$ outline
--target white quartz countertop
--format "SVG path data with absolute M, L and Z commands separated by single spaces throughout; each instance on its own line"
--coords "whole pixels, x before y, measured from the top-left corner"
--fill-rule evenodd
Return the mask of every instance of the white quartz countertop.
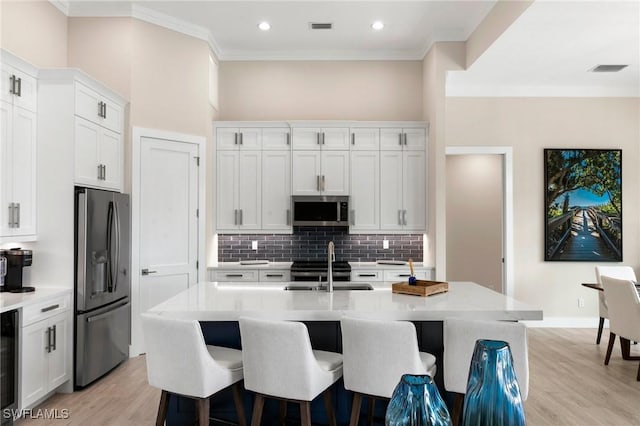
M 30 304 L 72 293 L 70 288 L 46 287 L 36 287 L 35 292 L 21 293 L 14 293 L 4 292 L 0 293 L 0 312 L 3 312 L 24 307 Z
M 394 264 L 371 262 L 348 262 L 351 266 L 352 270 L 368 269 L 369 270 L 391 270 L 400 269 L 409 271 L 409 267 L 408 263 L 402 264 Z M 414 262 L 414 268 L 417 270 L 434 269 L 434 266 L 429 266 L 422 262 Z
M 450 282 L 448 292 L 427 297 L 393 294 L 389 283 L 377 283 L 374 291 L 350 291 L 340 290 L 329 293 L 322 291 L 287 291 L 283 288 L 290 283 L 202 282 L 152 308 L 151 312 L 174 317 L 210 321 L 234 321 L 243 315 L 277 319 L 296 320 L 337 321 L 344 315 L 372 318 L 399 320 L 441 320 L 452 317 L 504 320 L 543 320 L 543 311 L 539 309 L 471 282 Z
M 292 262 L 272 262 L 256 264 L 243 264 L 240 262 L 221 262 L 209 267 L 209 269 L 229 269 L 248 270 L 257 269 L 261 270 L 266 269 L 290 269 Z

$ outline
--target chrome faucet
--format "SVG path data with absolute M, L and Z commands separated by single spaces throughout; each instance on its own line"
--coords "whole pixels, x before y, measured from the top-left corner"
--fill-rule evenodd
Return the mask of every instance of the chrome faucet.
M 327 292 L 333 292 L 333 281 L 332 266 L 332 262 L 335 261 L 335 249 L 333 241 L 328 242 L 327 255 L 328 266 L 327 277 Z

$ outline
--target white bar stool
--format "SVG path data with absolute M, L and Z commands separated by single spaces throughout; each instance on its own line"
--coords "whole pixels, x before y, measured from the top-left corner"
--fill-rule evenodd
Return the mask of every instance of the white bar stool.
M 603 287 L 602 278 L 604 276 L 612 278 L 624 280 L 637 281 L 635 272 L 633 268 L 629 266 L 596 266 L 595 271 L 597 283 Z M 604 324 L 604 320 L 609 318 L 608 307 L 604 291 L 598 291 L 599 305 L 599 323 L 597 335 L 596 344 L 600 344 Z
M 327 389 L 342 376 L 342 356 L 336 353 L 312 349 L 307 328 L 302 322 L 268 320 L 243 317 L 239 319 L 245 380 L 245 388 L 256 393 L 251 423 L 252 426 L 260 426 L 264 399 L 268 397 L 287 401 L 296 402 L 300 404 L 302 426 L 311 426 L 310 413 L 310 402 L 324 391 L 324 400 L 330 425 L 335 426 L 336 422 L 331 402 L 331 395 Z
M 513 359 L 513 363 L 517 378 L 522 400 L 526 400 L 528 395 L 529 379 L 528 348 L 527 344 L 526 327 L 523 323 L 514 322 L 469 320 L 456 319 L 446 319 L 443 324 L 444 366 L 444 384 L 447 391 L 456 393 L 456 399 L 451 418 L 454 426 L 458 421 L 467 386 L 469 371 L 476 341 L 480 339 L 484 339 L 505 341 L 509 344 Z
M 149 384 L 162 390 L 156 423 L 157 426 L 163 425 L 166 418 L 170 392 L 195 399 L 198 422 L 200 426 L 209 425 L 209 397 L 231 385 L 240 426 L 247 426 L 242 404 L 240 382 L 243 378 L 242 354 L 240 350 L 223 347 L 206 345 L 200 325 L 197 321 L 166 318 L 158 315 L 141 314 L 146 350 L 146 360 L 148 380 Z
M 362 319 L 343 317 L 341 323 L 344 369 L 344 385 L 346 389 L 354 392 L 354 396 L 350 421 L 351 426 L 358 424 L 362 396 L 369 397 L 369 417 L 373 415 L 375 397 L 389 399 L 403 374 L 427 374 L 433 378 L 436 373 L 436 358 L 431 354 L 419 351 L 415 326 L 409 321 L 389 321 Z

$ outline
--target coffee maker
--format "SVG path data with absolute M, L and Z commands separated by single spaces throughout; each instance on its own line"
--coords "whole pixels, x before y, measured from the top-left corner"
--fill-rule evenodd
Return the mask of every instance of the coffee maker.
M 32 265 L 32 251 L 19 248 L 13 248 L 4 251 L 3 255 L 7 260 L 7 272 L 5 280 L 5 287 L 9 292 L 16 293 L 31 292 L 35 290 L 35 287 L 23 286 L 23 268 Z

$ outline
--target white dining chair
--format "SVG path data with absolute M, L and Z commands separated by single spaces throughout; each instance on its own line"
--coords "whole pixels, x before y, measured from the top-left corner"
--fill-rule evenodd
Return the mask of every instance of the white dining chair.
M 171 393 L 195 399 L 198 422 L 201 426 L 209 424 L 210 397 L 231 385 L 238 418 L 240 426 L 246 426 L 244 411 L 239 383 L 243 378 L 242 354 L 240 350 L 223 347 L 206 345 L 199 322 L 195 320 L 187 320 L 168 318 L 152 314 L 142 314 L 142 322 L 146 352 L 147 375 L 149 384 L 162 390 L 156 423 L 157 426 L 164 425 Z
M 351 426 L 358 425 L 362 396 L 369 397 L 369 415 L 372 417 L 375 397 L 389 399 L 403 374 L 427 374 L 433 378 L 436 373 L 436 358 L 431 354 L 419 351 L 416 330 L 413 323 L 406 321 L 388 321 L 343 317 L 340 322 L 342 335 L 344 388 L 354 392 L 350 422 Z
M 528 396 L 529 380 L 529 370 L 526 326 L 522 323 L 514 322 L 456 319 L 446 319 L 443 325 L 444 360 L 443 364 L 445 390 L 457 394 L 451 421 L 458 420 L 466 392 L 469 372 L 476 341 L 480 339 L 498 340 L 505 341 L 509 344 L 513 359 L 514 366 L 522 400 L 526 400 Z
M 610 359 L 612 350 L 617 336 L 621 339 L 626 339 L 636 341 L 640 341 L 640 299 L 637 290 L 633 281 L 613 278 L 606 276 L 602 276 L 602 282 L 609 310 L 610 333 L 607 351 L 604 364 L 608 366 Z M 640 382 L 640 363 L 639 365 L 636 379 Z
M 596 280 L 599 285 L 602 285 L 602 276 L 606 276 L 614 278 L 636 281 L 636 275 L 632 267 L 626 266 L 596 266 L 595 268 Z M 599 323 L 597 335 L 596 344 L 600 344 L 604 324 L 604 320 L 609 318 L 607 302 L 604 292 L 598 291 L 599 309 Z
M 323 392 L 326 410 L 330 425 L 335 426 L 336 422 L 331 401 L 330 386 L 340 378 L 343 370 L 342 354 L 312 349 L 307 327 L 302 322 L 288 321 L 280 321 L 243 317 L 239 319 L 245 382 L 245 388 L 256 393 L 252 415 L 251 426 L 260 426 L 265 398 L 273 398 L 300 403 L 301 422 L 303 426 L 311 426 L 310 402 Z

